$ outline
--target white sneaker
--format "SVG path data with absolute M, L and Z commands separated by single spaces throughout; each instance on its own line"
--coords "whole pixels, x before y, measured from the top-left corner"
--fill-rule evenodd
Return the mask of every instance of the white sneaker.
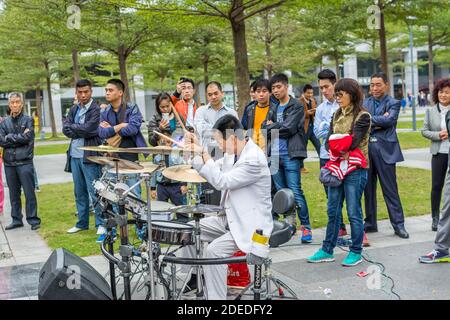
M 105 234 L 107 231 L 105 227 L 103 226 L 99 226 L 97 230 L 97 233 L 95 234 L 100 235 Z
M 83 230 L 84 229 L 81 229 L 77 227 L 73 227 L 66 232 L 70 234 L 76 233 Z

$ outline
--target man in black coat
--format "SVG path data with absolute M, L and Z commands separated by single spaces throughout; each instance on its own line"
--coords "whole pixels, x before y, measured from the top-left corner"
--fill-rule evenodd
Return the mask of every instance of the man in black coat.
M 372 117 L 372 130 L 370 136 L 369 150 L 370 166 L 368 176 L 368 180 L 364 194 L 365 200 L 365 211 L 366 215 L 365 224 L 365 232 L 377 232 L 377 209 L 376 192 L 377 180 L 379 179 L 388 211 L 390 220 L 396 235 L 402 238 L 409 238 L 409 235 L 405 229 L 404 221 L 404 214 L 398 191 L 396 172 L 396 163 L 404 161 L 396 131 L 397 123 L 401 105 L 400 101 L 397 100 L 388 95 L 390 86 L 387 76 L 383 73 L 378 73 L 371 76 L 371 89 L 372 97 L 367 98 L 364 102 L 364 106 L 370 113 Z
M 76 85 L 76 92 L 78 103 L 71 108 L 64 122 L 63 129 L 63 134 L 72 139 L 70 145 L 68 152 L 68 161 L 69 161 L 74 183 L 76 205 L 78 213 L 78 221 L 75 227 L 68 230 L 68 233 L 75 233 L 89 228 L 89 217 L 90 197 L 94 202 L 96 198 L 93 182 L 101 177 L 101 166 L 88 160 L 87 157 L 92 156 L 97 156 L 97 152 L 84 151 L 79 149 L 80 147 L 91 146 L 97 146 L 101 144 L 101 140 L 98 134 L 100 119 L 100 107 L 92 98 L 92 83 L 88 80 L 79 80 Z M 95 225 L 97 229 L 97 233 L 101 236 L 106 233 L 100 207 L 98 205 L 94 208 L 95 214 Z
M 35 191 L 33 159 L 34 153 L 34 120 L 29 116 L 23 114 L 23 98 L 21 93 L 11 93 L 8 99 L 10 114 L 0 125 L 0 146 L 4 148 L 3 156 L 6 178 L 10 194 L 12 223 L 4 228 L 7 230 L 23 227 L 22 203 L 21 202 L 21 189 L 23 188 L 25 194 L 26 204 L 26 218 L 33 231 L 39 229 L 41 221 L 37 214 L 37 203 Z
M 300 229 L 302 233 L 301 239 L 302 243 L 312 243 L 312 234 L 307 203 L 304 193 L 301 187 L 301 180 L 300 171 L 301 163 L 307 156 L 304 127 L 305 115 L 303 106 L 296 99 L 288 95 L 289 88 L 288 77 L 283 74 L 275 74 L 270 81 L 273 95 L 279 103 L 275 106 L 271 106 L 267 117 L 267 121 L 263 122 L 263 129 L 267 129 L 268 136 L 271 141 L 270 155 L 272 178 L 277 190 L 288 188 L 293 191 L 298 209 L 298 214 L 301 225 Z

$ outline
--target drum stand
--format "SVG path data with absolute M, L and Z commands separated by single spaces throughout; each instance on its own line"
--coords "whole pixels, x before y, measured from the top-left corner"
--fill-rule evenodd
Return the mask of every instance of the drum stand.
M 203 284 L 202 278 L 203 274 L 203 266 L 200 265 L 196 266 L 191 266 L 186 279 L 182 287 L 180 292 L 179 297 L 180 298 L 194 270 L 196 270 L 197 280 L 197 292 L 196 294 L 197 298 L 202 298 L 200 297 L 206 298 L 205 294 L 206 288 Z M 196 250 L 195 259 L 202 259 L 202 247 L 201 236 L 200 219 L 205 216 L 202 214 L 192 214 L 195 221 L 194 227 L 195 241 L 195 252 Z M 171 280 L 176 282 L 176 279 Z

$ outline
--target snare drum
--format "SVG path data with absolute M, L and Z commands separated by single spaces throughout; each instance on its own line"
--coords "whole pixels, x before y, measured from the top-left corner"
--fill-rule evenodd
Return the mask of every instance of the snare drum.
M 193 227 L 190 225 L 182 223 L 170 221 L 156 221 L 152 223 L 152 240 L 157 243 L 173 245 L 180 245 L 185 246 L 194 244 L 194 238 Z

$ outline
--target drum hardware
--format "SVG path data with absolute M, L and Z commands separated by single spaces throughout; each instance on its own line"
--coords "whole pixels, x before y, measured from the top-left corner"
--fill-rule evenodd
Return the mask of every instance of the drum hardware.
M 170 211 L 177 214 L 189 215 L 193 217 L 198 216 L 200 218 L 224 215 L 225 211 L 223 207 L 218 206 L 202 204 L 199 204 L 195 205 L 188 205 L 173 207 Z

